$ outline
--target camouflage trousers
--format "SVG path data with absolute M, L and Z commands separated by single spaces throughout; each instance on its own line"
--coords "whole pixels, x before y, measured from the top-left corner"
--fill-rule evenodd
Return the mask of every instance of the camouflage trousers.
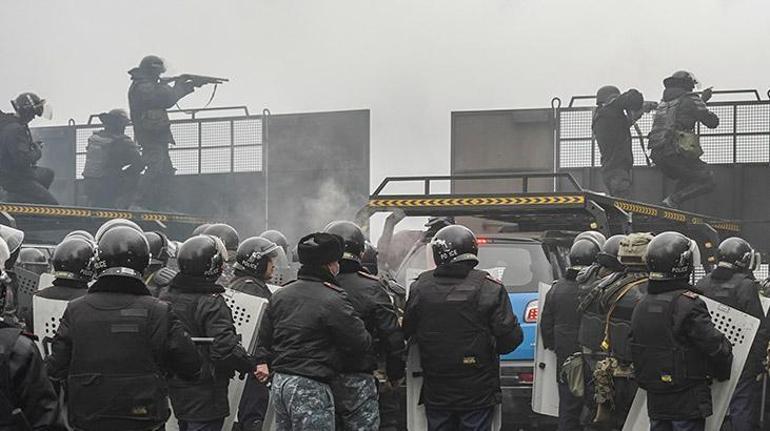
M 336 429 L 346 431 L 373 431 L 379 429 L 380 422 L 377 383 L 375 378 L 372 374 L 360 373 L 339 374 L 331 384 L 331 388 L 334 396 L 338 425 Z
M 272 378 L 271 401 L 274 405 L 276 426 L 276 431 L 334 431 L 335 427 L 334 404 L 333 396 L 329 385 L 306 377 L 276 373 Z

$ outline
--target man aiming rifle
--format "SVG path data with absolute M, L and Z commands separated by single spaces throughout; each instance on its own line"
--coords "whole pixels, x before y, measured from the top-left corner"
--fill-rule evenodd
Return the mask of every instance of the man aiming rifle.
M 199 75 L 185 74 L 174 77 L 160 77 L 166 70 L 163 60 L 158 56 L 150 55 L 143 58 L 138 67 L 132 69 L 128 72 L 131 76 L 132 83 L 128 92 L 130 114 L 134 127 L 135 138 L 142 151 L 142 156 L 146 169 L 139 186 L 136 206 L 159 210 L 170 209 L 168 201 L 170 178 L 174 175 L 175 169 L 169 155 L 169 144 L 175 144 L 171 130 L 167 110 L 175 105 L 181 99 L 203 85 L 226 83 L 227 79 Z

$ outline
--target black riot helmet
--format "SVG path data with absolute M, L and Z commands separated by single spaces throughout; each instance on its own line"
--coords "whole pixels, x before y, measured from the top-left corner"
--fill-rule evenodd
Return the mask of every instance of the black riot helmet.
M 211 235 L 219 238 L 223 243 L 228 253 L 225 255 L 226 261 L 230 262 L 234 259 L 240 242 L 238 232 L 230 225 L 222 223 L 217 223 L 209 226 L 204 230 L 203 234 Z
M 95 241 L 99 243 L 103 235 L 108 231 L 114 228 L 119 227 L 128 227 L 133 229 L 140 233 L 143 233 L 143 230 L 133 221 L 121 218 L 116 218 L 108 221 L 101 225 L 97 231 L 95 237 Z
M 30 92 L 25 92 L 16 97 L 11 103 L 20 120 L 26 124 L 36 117 L 43 116 L 45 109 L 46 101 L 35 94 Z
M 646 250 L 645 259 L 650 275 L 650 280 L 666 280 L 687 279 L 694 269 L 696 258 L 699 254 L 698 248 L 695 242 L 679 232 L 668 231 L 655 236 L 648 245 Z
M 366 239 L 363 232 L 359 226 L 354 223 L 347 221 L 335 221 L 330 223 L 325 227 L 324 231 L 328 233 L 335 234 L 341 237 L 344 242 L 344 250 L 343 259 L 359 261 L 361 256 L 365 249 Z
M 262 232 L 259 236 L 263 238 L 267 239 L 273 242 L 283 248 L 287 256 L 291 255 L 289 248 L 289 242 L 284 234 L 277 230 L 269 230 Z
M 144 233 L 149 245 L 151 256 L 151 264 L 158 265 L 165 265 L 168 261 L 169 257 L 169 240 L 167 236 L 161 232 L 154 231 Z
M 761 262 L 761 257 L 751 246 L 748 242 L 741 238 L 737 237 L 730 237 L 721 242 L 718 248 L 718 257 L 719 265 L 744 271 L 752 271 L 756 270 Z
M 152 76 L 159 76 L 165 72 L 166 72 L 165 62 L 162 58 L 156 55 L 146 55 L 140 62 L 138 67 L 141 71 L 146 73 Z
M 467 261 L 478 264 L 478 244 L 477 239 L 471 230 L 464 226 L 460 225 L 451 225 L 440 229 L 434 236 L 431 242 L 431 246 L 433 251 L 434 262 L 438 265 Z
M 601 106 L 609 103 L 616 98 L 621 94 L 620 90 L 616 87 L 611 85 L 607 85 L 602 87 L 597 90 L 596 97 L 596 102 L 597 106 Z
M 232 266 L 238 270 L 244 271 L 259 278 L 263 277 L 266 271 L 269 260 L 277 257 L 279 252 L 280 247 L 276 244 L 269 240 L 261 237 L 250 237 L 243 241 L 239 246 L 236 255 L 236 263 Z
M 570 267 L 578 269 L 584 267 L 592 265 L 595 261 L 601 249 L 596 243 L 596 242 L 586 238 L 582 238 L 574 242 L 569 253 L 569 257 Z
M 13 268 L 18 258 L 25 235 L 23 231 L 4 225 L 0 225 L 0 236 L 7 246 L 9 250 L 10 254 L 9 258 L 5 261 L 5 269 L 9 270 Z
M 98 241 L 97 248 L 95 269 L 99 277 L 106 276 L 122 276 L 142 280 L 142 274 L 148 265 L 150 257 L 149 245 L 143 233 L 129 226 L 116 226 L 103 233 Z
M 378 251 L 376 247 L 370 242 L 366 241 L 365 245 L 365 249 L 361 259 L 361 264 L 370 274 L 374 275 L 378 275 Z
M 206 234 L 201 234 L 188 239 L 181 245 L 177 253 L 177 263 L 181 273 L 187 275 L 195 277 L 201 277 L 213 282 L 219 278 L 223 271 L 227 253 L 223 242 L 218 237 Z
M 580 233 L 575 237 L 573 243 L 581 239 L 587 239 L 593 242 L 601 249 L 606 241 L 605 235 L 600 232 L 592 230 L 588 230 Z
M 620 261 L 618 255 L 621 242 L 627 237 L 624 235 L 614 235 L 606 240 L 596 258 L 597 263 L 606 268 L 616 271 L 623 271 L 624 266 Z
M 93 243 L 96 243 L 95 237 L 90 233 L 84 230 L 77 230 L 69 233 L 63 238 L 66 239 L 74 237 L 79 237 L 87 240 Z
M 665 88 L 680 88 L 684 89 L 688 91 L 692 91 L 698 83 L 697 80 L 693 74 L 689 72 L 684 70 L 680 70 L 675 72 L 670 76 L 664 79 L 663 83 L 664 83 Z
M 206 223 L 198 226 L 192 231 L 192 235 L 190 236 L 196 236 L 204 233 L 204 231 L 212 224 Z
M 48 259 L 45 254 L 37 248 L 33 247 L 21 247 L 17 261 L 17 265 L 34 273 L 41 274 L 49 271 L 49 267 Z
M 94 243 L 82 237 L 70 237 L 63 240 L 54 250 L 52 261 L 55 278 L 75 280 L 85 282 L 89 281 L 94 277 L 93 264 L 93 260 L 96 251 Z

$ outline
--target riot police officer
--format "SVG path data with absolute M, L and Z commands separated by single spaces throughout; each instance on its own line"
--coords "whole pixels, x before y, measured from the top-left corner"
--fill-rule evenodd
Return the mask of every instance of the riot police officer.
M 232 226 L 222 223 L 210 224 L 202 233 L 214 236 L 220 239 L 224 245 L 226 250 L 223 271 L 218 283 L 222 285 L 228 285 L 233 277 L 233 265 L 236 259 L 237 251 L 240 241 L 238 233 Z
M 38 275 L 49 272 L 50 266 L 46 254 L 36 247 L 22 247 L 19 254 L 16 265 Z
M 141 276 L 149 261 L 149 246 L 141 233 L 127 226 L 117 226 L 105 232 L 99 240 L 95 267 L 98 272 L 97 280 L 86 295 L 69 302 L 53 340 L 51 355 L 45 361 L 51 378 L 66 382 L 69 423 L 75 430 L 155 430 L 164 424 L 170 415 L 168 405 L 166 375 L 173 374 L 182 378 L 194 378 L 199 374 L 201 364 L 194 345 L 169 305 L 150 296 Z
M 644 99 L 642 94 L 637 89 L 631 89 L 622 94 L 616 86 L 603 86 L 597 91 L 596 98 L 597 107 L 594 112 L 592 122 L 592 129 L 601 153 L 601 169 L 603 180 L 608 192 L 611 196 L 622 198 L 629 198 L 631 190 L 631 170 L 634 164 L 630 128 L 641 116 Z
M 70 237 L 63 240 L 54 250 L 52 261 L 54 280 L 51 286 L 36 292 L 35 296 L 49 299 L 69 301 L 85 295 L 89 287 L 88 283 L 93 279 L 94 273 L 92 260 L 96 253 L 95 244 L 81 237 Z
M 165 209 L 168 203 L 170 177 L 174 175 L 175 169 L 169 156 L 169 144 L 174 144 L 167 109 L 173 107 L 180 99 L 194 91 L 194 83 L 190 80 L 179 79 L 172 86 L 160 81 L 160 75 L 166 71 L 163 60 L 159 56 L 149 55 L 141 60 L 139 66 L 129 71 L 132 82 L 128 92 L 130 115 L 134 128 L 134 136 L 142 151 L 142 157 L 146 170 L 139 184 L 139 194 L 137 203 L 148 208 Z
M 11 102 L 16 114 L 7 114 L 0 112 L 0 185 L 7 191 L 10 202 L 57 205 L 57 201 L 48 190 L 53 182 L 54 178 L 54 170 L 36 165 L 42 155 L 42 143 L 33 140 L 28 124 L 36 117 L 43 116 L 46 106 L 46 101 L 33 93 L 23 93 Z
M 663 200 L 664 205 L 676 208 L 686 201 L 712 191 L 716 185 L 713 173 L 700 158 L 703 152 L 699 142 L 699 138 L 695 132 L 696 125 L 700 123 L 711 129 L 718 127 L 720 118 L 708 109 L 705 104 L 711 97 L 711 90 L 707 89 L 700 94 L 692 93 L 697 82 L 692 74 L 686 71 L 677 71 L 663 81 L 665 88 L 662 99 L 657 108 L 651 130 L 648 137 L 648 145 L 651 152 L 651 158 L 666 177 L 677 181 L 674 192 Z
M 171 248 L 169 239 L 164 233 L 155 231 L 144 233 L 150 247 L 151 259 L 144 276 L 145 283 L 153 296 L 158 297 L 161 291 L 167 288 L 170 284 L 172 279 L 176 276 L 177 272 L 168 267 L 168 262 L 171 257 Z
M 471 429 L 490 430 L 495 407 L 501 400 L 499 355 L 513 351 L 523 341 L 523 332 L 512 309 L 508 295 L 503 285 L 485 272 L 473 269 L 478 263 L 478 245 L 475 235 L 465 226 L 453 225 L 441 228 L 430 241 L 436 268 L 421 274 L 410 288 L 403 323 L 406 336 L 415 340 L 419 348 L 423 374 L 422 399 L 425 406 L 429 430 L 452 429 L 468 429 L 468 424 L 475 424 Z
M 753 274 L 760 261 L 758 253 L 754 251 L 748 242 L 740 238 L 733 237 L 725 240 L 718 246 L 718 263 L 716 268 L 697 283 L 697 288 L 707 297 L 758 318 L 761 322 L 734 393 L 729 410 L 729 420 L 734 431 L 754 430 L 758 427 L 761 392 L 761 381 L 756 378 L 764 372 L 763 361 L 766 355 L 769 337 L 766 318 L 758 295 L 759 285 Z
M 31 316 L 31 302 L 24 298 L 20 301 L 18 288 L 19 284 L 17 275 L 15 270 L 17 261 L 21 251 L 23 242 L 25 235 L 23 231 L 4 225 L 0 225 L 0 237 L 6 244 L 10 252 L 10 257 L 5 260 L 3 268 L 9 279 L 5 282 L 6 288 L 4 294 L 4 305 L 2 309 L 2 317 L 6 324 L 12 325 L 20 327 L 24 327 L 25 323 Z
M 282 285 L 296 278 L 296 274 L 298 259 L 296 252 L 296 247 L 292 250 L 289 245 L 288 241 L 284 234 L 276 230 L 267 230 L 258 236 L 270 240 L 279 246 L 278 255 L 273 259 L 275 267 L 271 281 L 273 284 Z
M 180 270 L 171 283 L 169 289 L 161 294 L 160 298 L 170 303 L 192 337 L 214 337 L 213 345 L 198 347 L 203 364 L 201 376 L 197 381 L 186 381 L 175 378 L 170 379 L 169 384 L 172 405 L 179 424 L 180 431 L 206 431 L 221 430 L 225 419 L 229 415 L 228 388 L 230 380 L 236 372 L 244 374 L 252 372 L 256 369 L 256 360 L 244 349 L 236 332 L 231 312 L 221 294 L 226 290 L 216 282 L 222 272 L 227 252 L 219 238 L 209 235 L 198 235 L 185 241 L 178 251 L 177 260 Z
M 82 174 L 85 186 L 85 191 L 90 206 L 101 208 L 126 208 L 133 203 L 135 189 L 138 183 L 140 174 L 144 167 L 139 149 L 132 139 L 125 134 L 125 128 L 131 121 L 124 109 L 114 109 L 98 116 L 105 128 L 96 131 L 89 137 L 86 152 L 85 165 Z
M 276 244 L 282 248 L 286 256 L 291 256 L 291 251 L 289 248 L 289 244 L 288 240 L 284 234 L 277 230 L 269 230 L 262 232 L 259 236 L 263 238 L 267 239 Z
M 589 241 L 577 241 L 572 246 L 569 253 L 569 259 L 570 265 L 563 277 L 554 283 L 546 296 L 539 325 L 543 340 L 544 348 L 554 351 L 557 357 L 557 376 L 560 376 L 563 363 L 573 353 L 580 351 L 578 343 L 578 331 L 581 316 L 578 312 L 578 284 L 576 280 L 578 273 L 594 263 L 598 252 L 596 245 Z M 583 406 L 582 399 L 574 396 L 570 390 L 568 383 L 558 379 L 559 402 L 559 431 L 581 431 L 580 418 Z
M 643 258 L 652 235 L 645 233 L 635 233 L 621 237 L 616 255 L 603 251 L 598 258 L 600 262 L 610 260 L 614 263 L 602 262 L 604 266 L 617 268 L 618 271 L 605 278 L 599 285 L 598 308 L 603 318 L 601 350 L 606 356 L 597 363 L 593 376 L 594 384 L 594 399 L 597 409 L 594 422 L 616 429 L 621 429 L 626 420 L 638 388 L 633 378 L 631 350 L 628 342 L 631 326 L 631 318 L 633 311 L 647 290 L 648 274 Z M 610 244 L 615 237 L 611 237 L 605 245 Z
M 278 431 L 331 431 L 335 429 L 334 399 L 329 385 L 341 370 L 341 358 L 364 355 L 371 348 L 372 340 L 362 321 L 357 315 L 344 290 L 337 285 L 336 276 L 339 271 L 339 261 L 343 254 L 343 242 L 338 236 L 326 233 L 312 233 L 302 238 L 298 245 L 298 255 L 302 265 L 298 273 L 298 280 L 289 283 L 274 293 L 262 320 L 258 338 L 258 356 L 263 363 L 258 367 L 257 378 L 267 381 L 268 371 L 272 371 L 271 401 L 276 410 L 276 423 Z
M 365 323 L 366 328 L 378 345 L 374 346 L 364 355 L 343 358 L 342 371 L 333 382 L 332 386 L 335 402 L 335 408 L 343 429 L 378 429 L 380 422 L 377 389 L 377 382 L 372 374 L 378 367 L 378 349 L 386 362 L 386 375 L 391 387 L 397 387 L 404 374 L 405 345 L 396 310 L 388 294 L 383 290 L 377 277 L 365 271 L 361 263 L 361 258 L 365 250 L 365 238 L 363 232 L 356 224 L 346 221 L 335 221 L 326 226 L 325 232 L 337 235 L 343 239 L 344 250 L 340 265 L 340 271 L 336 278 L 338 283 L 346 292 L 354 308 Z
M 236 255 L 236 261 L 233 266 L 234 270 L 234 276 L 228 288 L 270 300 L 272 294 L 267 282 L 271 279 L 274 268 L 273 260 L 277 255 L 278 245 L 264 238 L 258 237 L 251 237 L 243 241 L 238 247 Z M 258 431 L 262 429 L 269 400 L 269 389 L 264 383 L 257 381 L 253 374 L 248 374 L 244 389 L 238 409 L 238 421 L 242 431 Z
M 694 268 L 694 257 L 697 253 L 697 245 L 687 237 L 677 232 L 662 232 L 650 241 L 645 257 L 649 273 L 648 291 L 633 311 L 631 322 L 631 344 L 632 360 L 638 385 L 647 391 L 647 405 L 652 431 L 665 430 L 704 430 L 706 417 L 712 414 L 712 403 L 709 382 L 711 378 L 722 380 L 729 379 L 732 365 L 732 346 L 726 337 L 714 327 L 706 305 L 688 282 Z

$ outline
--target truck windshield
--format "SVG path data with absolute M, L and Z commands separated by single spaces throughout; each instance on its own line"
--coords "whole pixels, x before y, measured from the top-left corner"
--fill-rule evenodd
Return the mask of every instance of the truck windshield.
M 481 243 L 479 247 L 479 264 L 476 268 L 490 273 L 493 277 L 502 281 L 509 293 L 537 292 L 539 283 L 550 284 L 553 280 L 552 269 L 541 244 L 533 243 L 501 242 Z M 410 255 L 407 261 L 402 264 L 395 278 L 404 286 L 410 285 L 421 273 L 434 267 L 432 255 L 429 248 L 424 243 Z

